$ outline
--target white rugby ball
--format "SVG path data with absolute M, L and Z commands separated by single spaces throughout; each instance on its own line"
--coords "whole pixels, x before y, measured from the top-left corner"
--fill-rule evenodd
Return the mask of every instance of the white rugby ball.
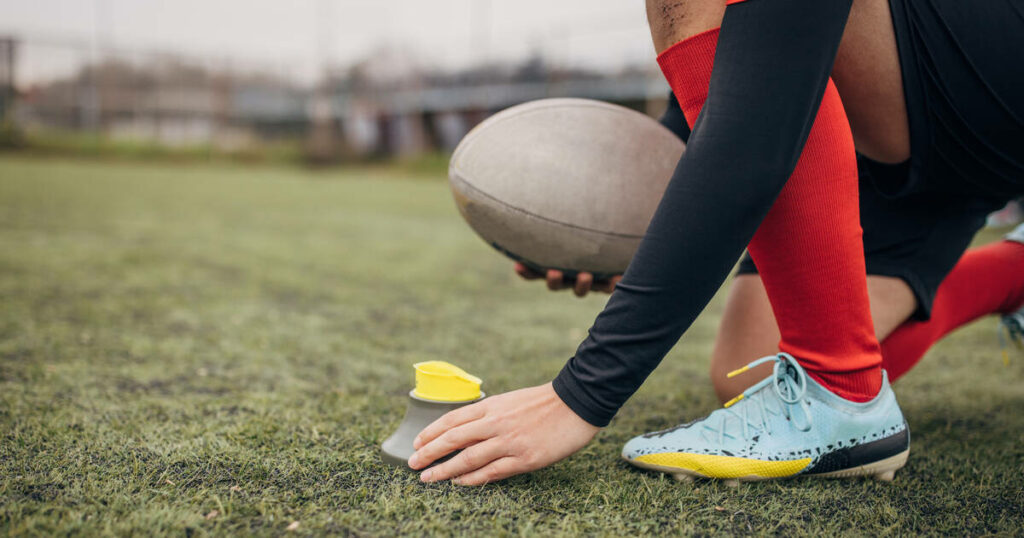
M 643 236 L 684 149 L 683 141 L 654 119 L 625 107 L 588 99 L 562 98 L 537 100 L 503 110 L 472 129 L 457 146 L 450 163 L 449 180 L 458 209 L 470 226 L 492 247 L 536 270 L 561 269 L 570 277 L 583 270 L 602 278 L 623 273 Z

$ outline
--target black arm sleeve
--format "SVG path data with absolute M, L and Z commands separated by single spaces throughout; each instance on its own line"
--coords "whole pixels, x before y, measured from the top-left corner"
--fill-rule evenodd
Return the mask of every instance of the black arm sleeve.
M 853 0 L 752 0 L 730 6 L 726 11 L 719 37 L 707 99 L 689 137 L 689 142 L 643 240 L 626 273 L 584 341 L 552 383 L 559 397 L 582 418 L 596 426 L 604 426 L 654 369 L 715 294 L 755 232 L 796 165 L 818 109 Z

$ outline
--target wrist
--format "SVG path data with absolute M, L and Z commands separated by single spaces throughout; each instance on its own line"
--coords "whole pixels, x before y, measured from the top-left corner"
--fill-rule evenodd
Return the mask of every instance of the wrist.
M 582 420 L 597 428 L 602 428 L 608 425 L 613 414 L 607 414 L 595 411 L 591 402 L 582 395 L 582 390 L 571 376 L 564 369 L 559 374 L 550 384 L 555 394 L 564 405 Z

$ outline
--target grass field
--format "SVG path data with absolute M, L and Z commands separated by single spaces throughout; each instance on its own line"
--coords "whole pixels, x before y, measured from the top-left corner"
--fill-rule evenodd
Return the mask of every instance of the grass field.
M 1024 353 L 1003 366 L 991 318 L 961 331 L 934 348 L 918 368 L 895 386 L 913 433 L 911 461 L 894 482 L 801 480 L 727 487 L 716 483 L 681 484 L 663 476 L 638 472 L 617 459 L 620 447 L 630 436 L 699 416 L 717 406 L 704 372 L 721 301 L 716 300 L 617 419 L 583 452 L 549 469 L 478 489 L 419 484 L 414 474 L 380 464 L 376 448 L 400 420 L 416 360 L 447 359 L 484 378 L 489 394 L 547 381 L 560 369 L 603 304 L 602 296 L 580 300 L 514 279 L 509 263 L 476 238 L 458 217 L 442 177 L 406 176 L 383 169 L 326 172 L 204 165 L 178 166 L 28 159 L 0 157 L 0 532 L 11 535 L 52 534 L 318 534 L 676 534 L 887 535 L 911 533 L 971 535 L 1024 534 Z

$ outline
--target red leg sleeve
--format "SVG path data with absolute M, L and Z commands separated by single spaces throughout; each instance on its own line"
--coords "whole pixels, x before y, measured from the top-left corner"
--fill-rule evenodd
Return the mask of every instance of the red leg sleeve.
M 895 380 L 910 370 L 934 343 L 953 330 L 983 316 L 994 313 L 1008 313 L 1020 308 L 1024 298 L 1024 245 L 1010 241 L 1001 241 L 996 243 L 968 250 L 939 287 L 934 300 L 931 319 L 927 321 L 910 321 L 903 324 L 882 342 L 883 364 L 891 379 Z
M 864 402 L 876 396 L 881 384 L 881 350 L 874 335 L 866 284 L 866 273 L 859 218 L 858 181 L 853 140 L 839 95 L 830 79 L 814 123 L 796 167 L 748 247 L 764 283 L 782 336 L 780 350 L 796 356 L 811 376 L 843 398 Z M 689 123 L 693 125 L 707 96 L 718 31 L 713 29 L 673 46 L 658 59 Z

